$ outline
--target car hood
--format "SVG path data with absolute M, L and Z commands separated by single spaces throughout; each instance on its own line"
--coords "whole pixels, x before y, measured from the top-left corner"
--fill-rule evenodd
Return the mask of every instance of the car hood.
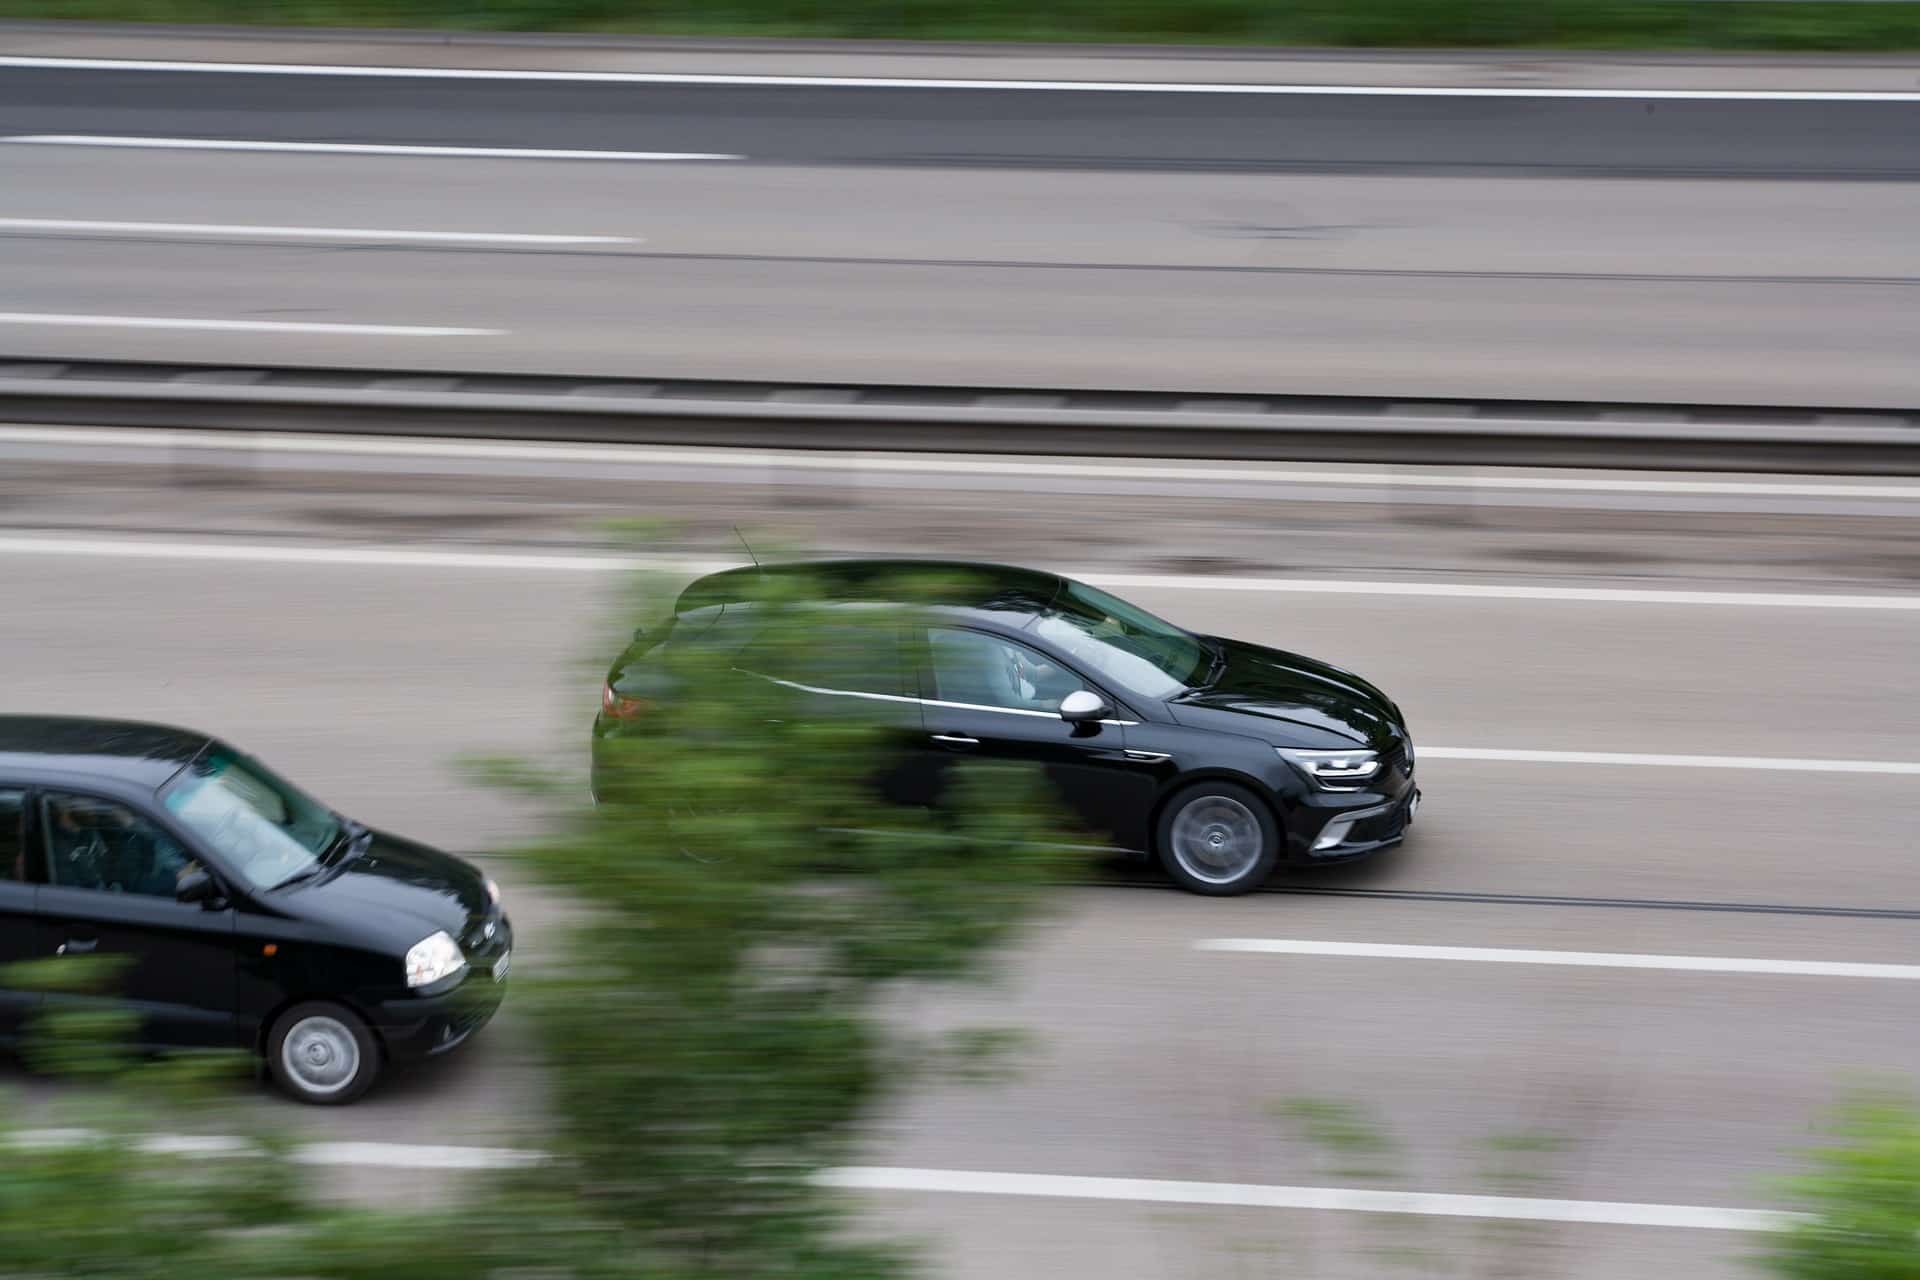
M 1378 688 L 1350 672 L 1298 654 L 1222 638 L 1209 638 L 1222 652 L 1225 660 L 1212 684 L 1175 697 L 1168 705 L 1175 719 L 1183 724 L 1263 738 L 1279 746 L 1340 748 L 1357 744 L 1384 750 L 1405 735 L 1398 708 Z
M 436 930 L 443 930 L 459 941 L 471 924 L 486 912 L 490 904 L 484 876 L 468 862 L 430 847 L 375 830 L 360 855 L 297 889 L 286 906 L 305 917 L 371 935 L 374 941 L 404 949 Z

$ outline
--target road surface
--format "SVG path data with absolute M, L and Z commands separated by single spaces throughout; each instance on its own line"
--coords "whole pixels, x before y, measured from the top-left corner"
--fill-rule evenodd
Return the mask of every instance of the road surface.
M 0 66 L 0 270 L 8 281 L 0 353 L 620 374 L 1203 390 L 1910 407 L 1917 396 L 1920 102 L 1579 99 L 674 84 L 549 83 Z
M 1920 1056 L 1912 976 L 1920 907 L 1910 855 L 1920 804 L 1912 486 L 1694 478 L 1680 493 L 1635 491 L 1633 476 L 1528 474 L 1540 487 L 1505 491 L 1434 471 L 1232 470 L 1231 479 L 1041 471 L 1021 481 L 912 467 L 793 480 L 776 457 L 741 471 L 640 450 L 591 479 L 566 476 L 564 458 L 476 461 L 452 477 L 377 451 L 336 461 L 331 475 L 178 444 L 83 469 L 84 438 L 46 434 L 32 448 L 3 438 L 0 652 L 8 708 L 184 720 L 242 741 L 356 816 L 461 850 L 497 852 L 532 830 L 533 816 L 474 785 L 452 763 L 465 752 L 516 752 L 577 770 L 615 618 L 603 520 L 619 512 L 705 512 L 686 545 L 711 558 L 732 517 L 846 547 L 1001 556 L 1113 575 L 1137 601 L 1191 626 L 1319 653 L 1378 679 L 1408 711 L 1429 801 L 1407 846 L 1367 866 L 1284 878 L 1272 893 L 1216 902 L 1165 890 L 1152 876 L 1095 864 L 987 989 L 927 993 L 907 1014 L 920 1026 L 1022 1025 L 1034 1048 L 1011 1082 L 919 1092 L 874 1132 L 868 1164 L 921 1171 L 949 1188 L 861 1192 L 880 1227 L 926 1234 L 945 1277 L 1376 1276 L 1397 1257 L 1409 1274 L 1737 1277 L 1754 1239 L 1709 1225 L 1620 1225 L 1621 1204 L 1718 1211 L 1771 1207 L 1768 1183 L 1857 1073 L 1902 1073 Z M 537 1146 L 539 1082 L 527 1029 L 509 1010 L 469 1051 L 336 1114 L 243 1098 L 310 1136 L 371 1142 Z M 1599 1207 L 1593 1224 L 1168 1203 L 1169 1179 L 1262 1194 L 1298 1187 L 1551 1197 Z M 529 974 L 555 956 L 556 909 L 505 858 L 489 857 L 516 913 Z M 1363 1161 L 1304 1137 L 1290 1109 L 1351 1103 L 1388 1144 Z M 336 1190 L 406 1200 L 420 1176 L 364 1163 L 325 1173 Z M 1241 555 L 1177 566 L 1174 557 L 1218 520 L 1239 523 Z M 1014 1174 L 1089 1177 L 1108 1199 L 1044 1196 Z M 1210 509 L 1203 486 L 1269 483 L 1265 499 L 1229 489 Z M 1498 758 L 1515 752 L 1611 752 L 1606 760 Z M 1217 948 L 1223 938 L 1283 945 L 1305 954 Z M 987 1193 L 950 1189 L 965 1175 L 986 1175 Z M 1484 950 L 1556 953 L 1503 964 Z

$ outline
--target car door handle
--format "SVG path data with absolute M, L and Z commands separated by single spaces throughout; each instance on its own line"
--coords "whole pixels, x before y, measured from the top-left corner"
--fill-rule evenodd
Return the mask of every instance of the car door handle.
M 56 955 L 86 954 L 94 952 L 98 945 L 98 938 L 94 939 L 70 939 L 56 947 Z
M 979 744 L 979 739 L 967 736 L 952 734 L 933 734 L 931 740 L 945 744 L 956 746 L 974 746 Z

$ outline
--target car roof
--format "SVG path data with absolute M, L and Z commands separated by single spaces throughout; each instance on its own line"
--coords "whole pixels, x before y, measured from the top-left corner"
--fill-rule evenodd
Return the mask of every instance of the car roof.
M 18 777 L 63 775 L 105 778 L 157 788 L 205 749 L 211 740 L 207 733 L 151 723 L 84 717 L 18 715 L 0 715 L 0 770 Z
M 719 572 L 694 581 L 681 593 L 674 612 L 680 614 L 717 606 L 752 603 L 768 591 L 786 589 L 775 584 L 793 583 L 824 603 L 902 604 L 1003 622 L 1030 619 L 1045 611 L 1068 581 L 1056 574 L 1013 566 L 976 562 L 890 558 L 886 559 L 842 559 L 746 567 Z

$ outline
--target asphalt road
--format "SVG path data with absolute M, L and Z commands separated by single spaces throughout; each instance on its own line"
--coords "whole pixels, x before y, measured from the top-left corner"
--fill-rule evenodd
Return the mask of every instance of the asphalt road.
M 1138 171 L 1397 172 L 1911 180 L 1920 174 L 1920 147 L 1911 103 L 1640 101 L 1085 93 L 1011 89 L 843 88 L 564 83 L 275 76 L 15 68 L 0 73 L 0 123 L 8 133 L 114 134 L 433 145 L 725 153 L 780 164 L 1028 167 Z
M 1424 596 L 1241 588 L 1286 566 L 1261 560 L 1175 576 L 1134 549 L 1133 507 L 1034 478 L 1024 500 L 907 475 L 901 502 L 848 478 L 838 501 L 799 502 L 775 486 L 688 479 L 658 467 L 630 491 L 629 511 L 718 501 L 904 551 L 956 551 L 1161 575 L 1125 594 L 1194 627 L 1315 652 L 1376 677 L 1404 704 L 1422 746 L 1627 752 L 1612 765 L 1424 758 L 1427 805 L 1407 847 L 1368 866 L 1283 880 L 1275 893 L 1211 902 L 1160 888 L 1152 877 L 1095 864 L 990 988 L 916 995 L 901 1012 L 918 1025 L 1019 1024 L 1036 1037 L 1028 1062 L 1010 1083 L 918 1093 L 874 1132 L 870 1163 L 926 1169 L 1558 1197 L 1589 1201 L 1761 1208 L 1822 1109 L 1861 1073 L 1904 1073 L 1920 1053 L 1910 982 L 1879 977 L 1697 972 L 1204 951 L 1197 944 L 1222 937 L 1910 965 L 1919 913 L 1909 853 L 1920 800 L 1915 773 L 1820 773 L 1825 760 L 1920 761 L 1912 662 L 1920 611 L 1835 605 L 1838 591 L 1911 601 L 1910 512 L 1896 502 L 1876 515 L 1789 514 L 1780 495 L 1770 519 L 1841 551 L 1824 563 L 1737 566 L 1756 512 L 1695 510 L 1682 520 L 1504 506 L 1483 491 L 1403 527 L 1379 504 L 1236 507 L 1257 557 L 1324 537 L 1372 543 L 1399 571 L 1344 575 L 1421 586 Z M 463 752 L 520 752 L 577 769 L 613 619 L 611 574 L 490 563 L 497 552 L 595 545 L 607 490 L 523 464 L 438 487 L 394 471 L 301 477 L 192 461 L 191 450 L 163 455 L 177 471 L 34 472 L 12 458 L 0 568 L 0 653 L 8 708 L 104 712 L 188 721 L 239 739 L 357 816 L 463 850 L 499 849 L 531 829 L 535 817 L 479 789 L 450 763 Z M 1751 1239 L 1700 1228 L 1515 1223 L 937 1192 L 873 1193 L 877 1225 L 928 1233 L 944 1275 L 1109 1277 L 1422 1274 L 1737 1277 Z M 395 1142 L 537 1144 L 538 1077 L 524 1029 L 510 1014 L 462 1055 L 337 1114 L 255 1104 L 315 1136 Z M 1388 1144 L 1364 1164 L 1303 1136 L 1286 1109 L 1302 1101 L 1352 1103 Z M 526 972 L 552 961 L 557 911 L 508 861 L 494 861 L 519 920 Z M 1557 519 L 1594 559 L 1514 569 Z M 420 1179 L 376 1168 L 329 1175 L 343 1194 L 406 1195 Z M 1659 600 L 1553 599 L 1541 588 L 1629 585 L 1666 592 Z M 1711 602 L 1709 592 L 1795 592 L 1794 608 Z M 300 562 L 293 551 L 348 543 L 373 556 L 358 563 Z M 1649 758 L 1675 754 L 1773 758 L 1702 769 Z M 382 562 L 380 551 L 468 552 L 442 565 Z M 993 515 L 1023 505 L 1051 512 L 1049 526 Z M 1497 599 L 1446 594 L 1471 583 L 1503 585 Z M 1307 587 L 1335 563 L 1303 554 Z
M 516 83 L 0 68 L 0 236 L 0 353 L 706 377 L 1907 407 L 1920 392 L 1914 225 L 1920 103 L 1617 101 Z M 427 148 L 400 155 L 151 150 L 16 141 L 52 135 Z M 440 155 L 443 146 L 722 153 L 739 159 L 680 162 Z

